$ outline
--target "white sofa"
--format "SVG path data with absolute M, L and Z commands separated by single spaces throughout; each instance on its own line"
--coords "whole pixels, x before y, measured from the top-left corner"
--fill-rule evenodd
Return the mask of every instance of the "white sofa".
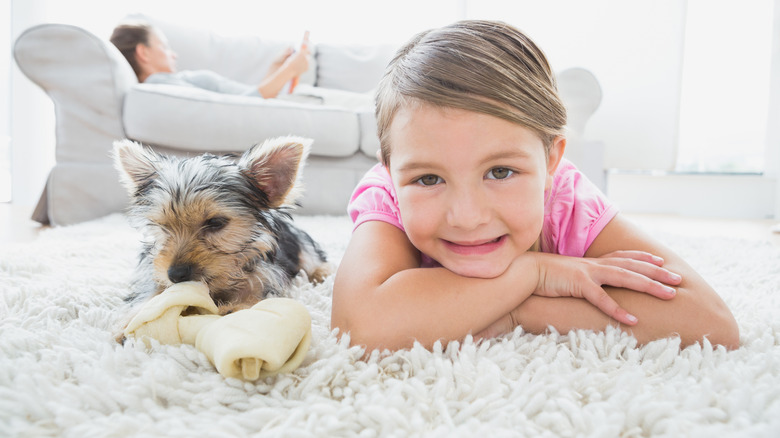
M 240 152 L 269 137 L 291 134 L 315 139 L 304 174 L 305 194 L 300 212 L 306 214 L 343 214 L 352 189 L 366 170 L 376 162 L 375 153 L 378 147 L 373 106 L 350 108 L 284 100 L 225 95 L 188 87 L 138 83 L 128 63 L 111 43 L 81 28 L 62 24 L 44 24 L 27 29 L 15 42 L 14 57 L 22 72 L 48 94 L 54 102 L 56 121 L 56 164 L 51 172 L 32 219 L 55 225 L 75 223 L 122 210 L 129 204 L 109 156 L 113 140 L 128 137 L 170 154 L 183 155 L 211 152 L 216 154 Z M 134 17 L 145 19 L 161 29 L 178 55 L 177 63 L 180 70 L 209 69 L 235 80 L 249 84 L 259 83 L 271 60 L 284 47 L 298 43 L 269 41 L 257 36 L 225 37 L 209 31 L 157 20 L 151 17 Z M 364 93 L 375 87 L 396 48 L 389 46 L 344 46 L 315 44 L 311 69 L 301 79 L 301 84 Z M 587 121 L 600 102 L 601 90 L 593 75 L 582 69 L 573 69 L 560 73 L 560 88 L 569 109 L 573 143 L 579 140 Z M 584 166 L 587 174 L 598 182 L 601 173 L 598 143 L 579 150 L 589 151 L 574 163 L 595 162 Z

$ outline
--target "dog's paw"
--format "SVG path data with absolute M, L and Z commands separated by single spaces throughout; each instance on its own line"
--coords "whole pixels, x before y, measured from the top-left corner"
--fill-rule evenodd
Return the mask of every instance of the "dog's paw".
M 335 266 L 330 263 L 324 263 L 316 268 L 312 273 L 308 274 L 308 278 L 311 283 L 315 284 L 319 284 L 324 282 L 329 276 L 335 272 Z
M 127 339 L 124 332 L 124 328 L 120 331 L 114 331 L 113 336 L 114 340 L 121 345 L 125 345 L 124 344 Z

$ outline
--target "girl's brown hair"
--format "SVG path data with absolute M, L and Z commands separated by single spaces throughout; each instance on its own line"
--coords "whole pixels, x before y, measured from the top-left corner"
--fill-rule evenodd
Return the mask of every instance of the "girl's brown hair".
M 418 34 L 399 50 L 388 66 L 377 90 L 376 114 L 383 164 L 389 165 L 391 140 L 388 132 L 394 116 L 402 106 L 424 103 L 442 107 L 452 107 L 491 115 L 526 127 L 536 132 L 548 148 L 556 136 L 565 134 L 566 110 L 558 95 L 555 77 L 543 52 L 521 31 L 505 23 L 494 21 L 468 20 Z

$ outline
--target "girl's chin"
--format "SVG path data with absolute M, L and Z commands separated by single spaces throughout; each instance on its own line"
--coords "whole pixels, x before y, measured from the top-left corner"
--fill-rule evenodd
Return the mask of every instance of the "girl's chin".
M 500 276 L 505 272 L 509 265 L 508 263 L 499 265 L 494 263 L 490 264 L 472 263 L 467 264 L 459 263 L 447 263 L 441 265 L 452 272 L 464 277 L 488 279 L 494 278 Z

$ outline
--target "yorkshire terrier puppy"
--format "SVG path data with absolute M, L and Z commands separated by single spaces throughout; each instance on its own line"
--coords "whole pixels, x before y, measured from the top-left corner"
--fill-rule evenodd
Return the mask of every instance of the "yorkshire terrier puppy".
M 295 226 L 289 213 L 301 194 L 300 174 L 309 150 L 310 140 L 293 137 L 281 137 L 255 145 L 240 157 L 205 155 L 189 158 L 177 158 L 160 154 L 129 140 L 115 141 L 113 155 L 122 182 L 131 196 L 132 204 L 128 214 L 133 224 L 143 232 L 144 240 L 136 275 L 126 301 L 134 308 L 175 283 L 187 281 L 203 281 L 222 315 L 250 307 L 266 296 L 284 296 L 292 279 L 303 270 L 314 283 L 323 281 L 332 271 L 325 254 L 309 235 Z M 125 323 L 137 312 L 132 309 Z

